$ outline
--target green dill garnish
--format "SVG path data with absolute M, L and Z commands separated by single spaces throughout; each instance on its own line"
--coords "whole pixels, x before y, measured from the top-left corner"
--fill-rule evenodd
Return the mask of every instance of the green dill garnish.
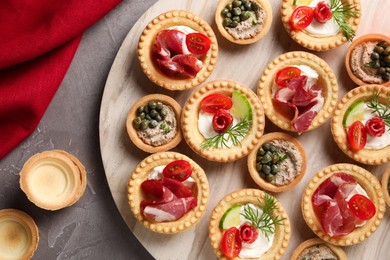
M 294 0 L 293 2 L 293 6 L 295 6 L 297 1 L 298 0 Z
M 275 225 L 283 225 L 284 218 L 281 218 L 278 214 L 275 218 L 274 211 L 278 209 L 275 198 L 266 193 L 265 192 L 264 199 L 264 204 L 258 199 L 258 207 L 264 212 L 260 215 L 258 210 L 255 210 L 248 205 L 244 206 L 244 213 L 239 213 L 243 216 L 248 220 L 249 220 L 252 226 L 259 229 L 263 233 L 265 237 L 269 240 L 269 235 L 274 234 L 275 232 Z
M 390 126 L 390 95 L 387 95 L 387 101 L 385 105 L 383 105 L 379 102 L 379 98 L 380 94 L 378 92 L 374 92 L 372 100 L 368 102 L 367 107 L 372 109 L 374 110 L 373 113 L 376 113 L 384 122 L 389 128 Z
M 360 15 L 360 13 L 356 11 L 352 11 L 354 10 L 354 8 L 353 4 L 349 4 L 345 3 L 344 4 L 342 0 L 331 0 L 330 8 L 334 19 L 335 21 L 339 26 L 341 30 L 346 37 L 348 41 L 352 41 L 352 40 L 356 34 L 356 33 L 350 26 L 347 20 L 351 17 L 354 17 Z
M 205 139 L 201 144 L 200 149 L 202 150 L 206 150 L 220 148 L 229 148 L 228 144 L 230 140 L 234 146 L 239 145 L 241 145 L 239 138 L 240 137 L 245 137 L 245 136 L 249 130 L 252 122 L 249 119 L 245 118 L 234 126 L 230 126 L 224 133 L 220 133 L 212 137 Z
M 366 63 L 365 66 L 370 68 L 374 68 L 375 64 L 376 66 L 376 62 L 374 59 L 373 61 Z

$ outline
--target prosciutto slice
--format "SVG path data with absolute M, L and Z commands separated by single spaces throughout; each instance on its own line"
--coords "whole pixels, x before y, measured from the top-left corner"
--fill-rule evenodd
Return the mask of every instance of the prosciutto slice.
M 167 203 L 154 205 L 146 206 L 143 211 L 144 216 L 157 222 L 166 222 L 175 221 L 179 219 L 186 213 L 197 206 L 197 199 L 194 197 L 189 197 L 185 198 L 181 198 L 173 200 Z

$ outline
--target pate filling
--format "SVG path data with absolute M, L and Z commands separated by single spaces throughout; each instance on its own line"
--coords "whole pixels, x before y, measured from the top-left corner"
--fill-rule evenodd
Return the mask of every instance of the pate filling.
M 260 8 L 254 12 L 252 12 L 253 16 L 252 14 L 247 20 L 241 22 L 234 28 L 224 27 L 227 31 L 234 39 L 238 40 L 245 39 L 249 39 L 254 37 L 261 31 L 264 26 L 264 25 L 266 18 L 266 11 L 261 8 Z
M 315 245 L 308 248 L 304 249 L 298 257 L 298 260 L 321 260 L 325 259 L 332 260 L 337 260 L 338 258 L 335 254 L 330 248 L 325 245 L 319 244 L 321 245 Z

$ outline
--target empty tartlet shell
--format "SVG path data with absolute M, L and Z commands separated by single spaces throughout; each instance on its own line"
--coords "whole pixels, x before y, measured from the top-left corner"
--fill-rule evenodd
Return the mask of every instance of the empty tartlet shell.
M 215 66 L 218 54 L 218 44 L 214 33 L 209 24 L 195 14 L 182 10 L 173 10 L 161 14 L 155 18 L 146 26 L 139 39 L 138 48 L 138 60 L 143 71 L 148 78 L 158 86 L 171 90 L 184 90 L 192 88 L 199 85 L 209 77 Z M 179 25 L 187 26 L 198 32 L 202 33 L 208 37 L 211 42 L 210 49 L 207 53 L 202 61 L 203 65 L 202 69 L 198 72 L 195 78 L 186 78 L 182 79 L 170 77 L 164 74 L 158 67 L 152 59 L 152 48 L 158 33 L 163 30 L 173 26 L 177 26 Z
M 270 133 L 265 135 L 261 138 L 259 142 L 254 148 L 249 155 L 247 161 L 249 172 L 254 182 L 262 188 L 269 191 L 274 192 L 282 192 L 290 189 L 299 183 L 305 174 L 307 162 L 306 157 L 305 151 L 303 147 L 299 141 L 295 138 L 287 134 L 279 132 Z M 269 142 L 274 140 L 282 140 L 287 141 L 295 145 L 302 157 L 302 164 L 301 171 L 293 181 L 286 185 L 281 186 L 277 186 L 263 179 L 260 175 L 256 169 L 256 159 L 259 148 L 265 143 Z
M 20 173 L 20 187 L 26 195 L 29 200 L 39 207 L 48 210 L 58 210 L 72 205 L 77 202 L 84 192 L 86 187 L 86 174 L 85 169 L 78 159 L 64 151 L 53 150 L 51 151 L 46 151 L 34 155 L 26 161 Z M 40 180 L 39 187 L 35 187 L 36 183 L 36 169 L 41 165 L 50 165 L 59 168 L 66 180 L 66 183 L 64 189 L 67 189 L 66 193 L 56 194 L 51 194 L 57 198 L 46 200 L 44 193 L 45 193 L 44 188 L 52 185 L 61 181 L 61 177 L 54 180 L 55 176 L 46 176 L 47 180 Z M 54 161 L 54 163 L 49 163 L 46 161 Z
M 177 146 L 181 142 L 182 138 L 182 133 L 180 127 L 181 106 L 172 98 L 168 96 L 160 94 L 151 94 L 141 98 L 135 103 L 133 105 L 127 114 L 126 125 L 127 132 L 132 142 L 140 149 L 146 152 L 150 153 L 154 153 L 166 151 L 171 149 Z M 133 121 L 136 117 L 138 107 L 142 106 L 148 103 L 150 101 L 159 101 L 165 105 L 170 106 L 175 114 L 177 124 L 176 133 L 175 137 L 167 143 L 159 146 L 153 146 L 145 143 L 139 137 L 136 130 L 133 125 Z
M 254 92 L 244 85 L 238 82 L 230 80 L 214 80 L 196 89 L 188 98 L 183 108 L 181 122 L 183 135 L 186 142 L 196 153 L 210 161 L 224 162 L 233 161 L 246 156 L 254 147 L 258 142 L 263 133 L 265 124 L 264 112 L 262 104 Z M 241 141 L 241 145 L 234 146 L 229 148 L 222 148 L 207 150 L 203 150 L 200 148 L 202 143 L 205 139 L 198 129 L 198 118 L 201 100 L 211 94 L 218 93 L 230 95 L 234 90 L 239 92 L 244 95 L 250 104 L 252 109 L 252 124 L 250 129 L 246 135 Z
M 343 126 L 343 118 L 346 111 L 353 103 L 359 100 L 363 100 L 366 101 L 371 99 L 374 92 L 380 93 L 380 99 L 384 105 L 386 102 L 386 95 L 390 95 L 390 89 L 386 87 L 379 85 L 365 85 L 356 88 L 348 92 L 340 101 L 336 109 L 332 118 L 331 127 L 332 134 L 335 141 L 341 150 L 348 156 L 354 160 L 361 163 L 371 165 L 377 165 L 385 163 L 390 161 L 390 146 L 387 146 L 381 149 L 377 150 L 367 149 L 363 149 L 357 152 L 352 151 L 348 145 L 347 132 Z
M 2 209 L 0 212 L 0 224 L 4 233 L 0 233 L 1 240 L 2 244 L 1 249 L 9 249 L 4 252 L 0 252 L 0 259 L 31 259 L 35 252 L 38 246 L 39 240 L 39 233 L 38 228 L 36 224 L 33 219 L 29 215 L 22 211 L 14 209 Z M 22 251 L 21 249 L 22 245 L 19 244 L 23 242 L 25 237 L 22 236 L 27 235 L 27 244 L 23 246 Z M 5 227 L 6 223 L 4 222 L 8 222 L 8 224 L 15 224 L 10 228 Z M 12 251 L 16 251 L 18 255 L 14 256 L 10 256 Z M 19 229 L 22 227 L 22 230 Z M 22 232 L 23 234 L 19 233 Z M 18 248 L 11 248 L 16 247 Z
M 338 34 L 331 36 L 325 36 L 325 37 L 310 35 L 304 30 L 295 30 L 290 26 L 289 21 L 292 14 L 294 10 L 293 4 L 294 0 L 282 0 L 281 9 L 281 15 L 283 24 L 286 30 L 290 35 L 293 40 L 302 46 L 308 49 L 316 51 L 326 51 L 340 46 L 347 42 L 347 39 L 344 35 L 340 29 Z M 348 23 L 355 32 L 360 22 L 360 15 L 357 17 L 351 17 L 348 19 Z M 341 2 L 348 4 L 353 5 L 356 12 L 361 12 L 360 0 L 344 0 Z
M 200 219 L 206 211 L 209 195 L 209 187 L 206 175 L 202 168 L 195 162 L 188 157 L 182 154 L 174 152 L 163 152 L 161 153 L 157 153 L 149 156 L 139 163 L 129 178 L 128 187 L 128 202 L 131 210 L 137 220 L 148 229 L 155 232 L 165 234 L 172 234 L 184 231 L 199 222 Z M 170 222 L 155 222 L 143 216 L 140 207 L 140 203 L 143 198 L 141 187 L 142 182 L 147 179 L 150 171 L 157 166 L 165 165 L 176 160 L 185 160 L 190 163 L 192 169 L 192 173 L 191 177 L 195 180 L 198 189 L 197 198 L 197 206 L 188 212 L 178 220 Z
M 387 41 L 390 45 L 390 37 L 386 36 L 387 35 L 378 34 L 372 33 L 374 34 L 368 34 L 364 35 L 353 41 L 349 47 L 348 47 L 345 58 L 345 66 L 348 74 L 352 81 L 356 84 L 360 86 L 361 85 L 365 85 L 370 84 L 363 81 L 360 78 L 356 77 L 351 68 L 350 64 L 351 54 L 354 49 L 358 46 L 366 42 L 385 41 Z M 389 86 L 390 86 L 390 80 L 384 82 L 378 85 Z
M 264 22 L 263 27 L 254 37 L 247 39 L 236 39 L 231 35 L 227 31 L 224 27 L 222 23 L 224 18 L 222 17 L 221 12 L 225 7 L 229 3 L 233 2 L 233 0 L 220 0 L 217 7 L 215 14 L 215 21 L 218 29 L 222 36 L 231 42 L 242 45 L 251 44 L 256 42 L 263 38 L 268 32 L 271 26 L 272 20 L 272 8 L 268 0 L 251 0 L 257 3 L 260 7 L 260 8 L 264 10 L 266 14 L 266 18 Z
M 341 247 L 329 244 L 318 238 L 313 238 L 305 241 L 300 244 L 294 251 L 291 257 L 291 260 L 297 260 L 300 255 L 304 250 L 313 246 L 319 245 L 323 245 L 327 247 L 337 256 L 337 260 L 347 260 L 347 256 Z
M 324 123 L 330 118 L 337 103 L 338 95 L 338 85 L 337 80 L 332 70 L 325 61 L 313 54 L 307 52 L 296 51 L 283 54 L 272 61 L 266 68 L 259 79 L 257 93 L 263 105 L 266 116 L 276 125 L 282 129 L 293 132 L 297 131 L 291 126 L 291 119 L 279 112 L 275 107 L 277 103 L 273 102 L 272 93 L 272 87 L 278 70 L 288 66 L 299 65 L 305 65 L 310 67 L 317 72 L 321 81 L 323 87 L 322 94 L 324 98 L 324 105 L 313 120 L 310 126 L 305 132 L 315 129 Z
M 383 219 L 386 208 L 385 202 L 381 186 L 377 178 L 373 176 L 370 172 L 358 166 L 351 164 L 335 164 L 327 167 L 316 173 L 314 177 L 310 181 L 303 192 L 301 206 L 302 214 L 306 223 L 317 236 L 326 242 L 334 245 L 343 246 L 348 246 L 360 243 L 373 234 L 377 229 Z M 373 202 L 376 208 L 376 212 L 374 216 L 366 222 L 364 226 L 360 227 L 356 227 L 354 231 L 347 235 L 339 237 L 331 237 L 324 232 L 319 219 L 315 213 L 312 203 L 312 196 L 321 183 L 334 174 L 340 172 L 346 173 L 354 177 L 357 182 L 366 192 L 371 201 Z
M 217 204 L 212 213 L 209 222 L 209 237 L 213 250 L 219 259 L 242 259 L 238 257 L 230 258 L 224 256 L 220 248 L 223 231 L 219 227 L 220 220 L 226 211 L 231 207 L 235 205 L 242 205 L 247 203 L 251 203 L 257 205 L 259 201 L 263 203 L 265 192 L 257 189 L 241 189 L 227 195 Z M 254 259 L 280 259 L 285 253 L 289 243 L 291 232 L 290 222 L 287 213 L 279 201 L 275 204 L 278 208 L 277 213 L 283 220 L 281 225 L 275 225 L 275 234 L 272 247 L 263 255 L 259 258 Z
M 390 207 L 390 196 L 388 188 L 388 185 L 390 181 L 390 164 L 386 169 L 384 175 L 383 173 L 381 184 L 382 182 L 382 189 L 384 194 L 384 198 L 388 206 Z

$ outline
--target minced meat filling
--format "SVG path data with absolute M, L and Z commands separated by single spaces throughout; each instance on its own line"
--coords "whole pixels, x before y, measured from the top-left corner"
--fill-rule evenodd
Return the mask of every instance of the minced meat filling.
M 338 258 L 330 248 L 324 245 L 314 245 L 302 251 L 303 252 L 299 255 L 298 260 L 325 260 L 323 259 L 330 260 L 337 260 Z

